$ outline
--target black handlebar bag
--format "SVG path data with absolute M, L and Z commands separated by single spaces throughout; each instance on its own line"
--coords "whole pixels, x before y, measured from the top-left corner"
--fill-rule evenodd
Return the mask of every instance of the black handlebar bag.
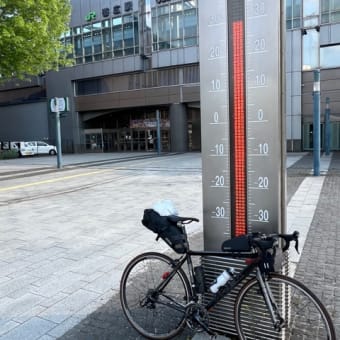
M 142 221 L 143 225 L 158 235 L 157 240 L 160 236 L 174 251 L 181 254 L 186 252 L 188 248 L 185 236 L 182 228 L 177 226 L 177 223 L 172 221 L 168 218 L 170 216 L 162 216 L 158 214 L 155 210 L 151 209 L 145 209 Z
M 227 252 L 248 252 L 251 250 L 251 246 L 249 238 L 247 235 L 242 235 L 227 240 L 223 242 L 221 247 L 222 251 Z

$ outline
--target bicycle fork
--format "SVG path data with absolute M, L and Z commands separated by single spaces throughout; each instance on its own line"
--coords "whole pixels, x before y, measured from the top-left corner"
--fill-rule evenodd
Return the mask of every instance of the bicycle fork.
M 256 273 L 256 278 L 260 285 L 262 293 L 269 311 L 274 327 L 275 330 L 279 331 L 283 330 L 282 329 L 285 325 L 284 320 L 280 314 L 280 312 L 277 304 L 274 297 L 271 289 L 269 286 L 268 281 L 264 279 L 259 268 L 257 268 Z

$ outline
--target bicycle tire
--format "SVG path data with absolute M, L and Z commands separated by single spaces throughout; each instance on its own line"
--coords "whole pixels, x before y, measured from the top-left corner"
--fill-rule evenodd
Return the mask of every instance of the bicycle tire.
M 335 340 L 335 330 L 329 314 L 326 309 L 314 293 L 298 281 L 292 278 L 278 274 L 271 274 L 267 281 L 278 304 L 281 315 L 286 320 L 286 325 L 280 332 L 275 330 L 262 294 L 259 283 L 256 278 L 250 280 L 241 288 L 235 302 L 235 323 L 237 332 L 241 340 L 256 339 L 286 339 L 297 340 L 302 339 Z
M 123 273 L 120 286 L 120 295 L 121 305 L 125 315 L 130 324 L 143 336 L 150 339 L 170 339 L 174 337 L 182 331 L 186 321 L 186 317 L 184 308 L 180 311 L 173 308 L 173 306 L 185 305 L 189 302 L 191 289 L 187 276 L 182 269 L 179 269 L 164 290 L 154 295 L 156 301 L 152 301 L 146 297 L 164 278 L 172 269 L 174 262 L 170 257 L 159 253 L 152 252 L 142 254 L 134 258 L 127 266 Z

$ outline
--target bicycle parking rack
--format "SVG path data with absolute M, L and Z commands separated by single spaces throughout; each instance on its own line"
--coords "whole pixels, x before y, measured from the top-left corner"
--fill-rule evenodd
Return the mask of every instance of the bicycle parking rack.
M 285 185 L 284 142 L 283 88 L 283 49 L 284 31 L 282 21 L 283 1 L 261 0 L 217 0 L 200 2 L 200 13 L 199 17 L 202 149 L 203 183 L 204 246 L 206 250 L 220 250 L 221 240 L 255 231 L 270 233 L 285 232 Z M 224 303 L 230 317 L 222 316 L 217 307 L 211 316 L 211 326 L 221 333 L 235 334 L 233 323 L 233 305 L 231 296 Z M 224 266 L 232 266 L 238 269 L 242 269 L 242 262 L 235 260 L 221 264 L 220 260 L 212 258 L 203 263 L 208 281 L 218 276 Z M 270 331 L 264 329 L 264 335 L 268 331 L 268 339 L 271 338 Z

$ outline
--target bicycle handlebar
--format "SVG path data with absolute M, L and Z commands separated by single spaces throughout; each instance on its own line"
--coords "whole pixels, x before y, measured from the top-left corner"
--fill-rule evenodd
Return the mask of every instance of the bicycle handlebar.
M 283 239 L 285 242 L 284 247 L 283 245 L 282 251 L 284 252 L 289 249 L 291 240 L 295 242 L 295 248 L 298 254 L 299 254 L 298 244 L 299 231 L 295 231 L 291 234 L 272 234 L 268 235 L 257 232 L 251 234 L 252 240 L 254 244 L 258 246 L 262 249 L 269 249 L 273 247 L 274 243 L 274 242 L 278 237 Z
M 295 231 L 291 234 L 273 234 L 267 235 L 259 232 L 255 232 L 250 235 L 255 244 L 264 249 L 268 249 L 273 247 L 275 241 L 278 237 L 284 239 L 285 243 L 282 249 L 283 253 L 289 249 L 291 240 L 295 242 L 295 249 L 299 255 L 299 248 L 298 250 L 299 241 L 298 243 L 299 231 Z M 199 219 L 192 217 L 182 217 L 175 215 L 171 215 L 167 217 L 171 221 L 176 223 L 179 222 L 183 224 L 188 224 L 192 222 L 199 222 Z

